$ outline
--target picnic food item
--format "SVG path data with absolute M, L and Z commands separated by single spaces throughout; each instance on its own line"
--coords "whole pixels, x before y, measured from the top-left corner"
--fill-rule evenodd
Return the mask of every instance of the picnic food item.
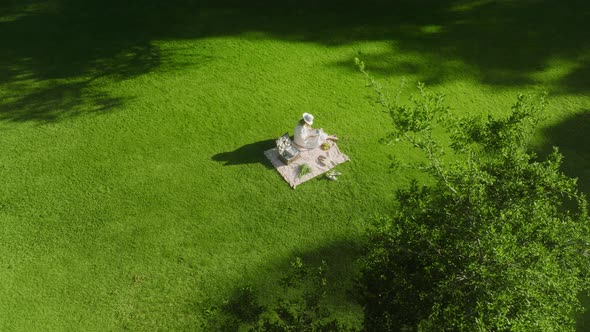
M 331 148 L 331 144 L 327 142 L 324 143 L 320 145 L 321 149 L 325 151 L 330 149 Z

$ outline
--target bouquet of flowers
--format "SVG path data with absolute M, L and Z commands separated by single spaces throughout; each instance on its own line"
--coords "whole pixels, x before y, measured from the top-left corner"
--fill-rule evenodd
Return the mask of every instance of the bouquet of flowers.
M 311 168 L 308 164 L 301 164 L 299 168 L 298 178 L 300 178 L 311 172 L 312 169 Z

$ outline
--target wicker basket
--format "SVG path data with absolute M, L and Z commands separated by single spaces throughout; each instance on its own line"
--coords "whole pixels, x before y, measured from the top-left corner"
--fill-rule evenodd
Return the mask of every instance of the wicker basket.
M 286 133 L 282 136 L 276 140 L 277 151 L 279 155 L 279 159 L 284 163 L 288 165 L 299 158 L 301 154 L 297 148 L 293 146 L 288 133 Z

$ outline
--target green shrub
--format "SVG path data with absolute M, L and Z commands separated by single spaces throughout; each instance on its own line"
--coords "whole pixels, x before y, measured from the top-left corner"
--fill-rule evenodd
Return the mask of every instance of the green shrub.
M 576 181 L 560 172 L 562 157 L 557 149 L 543 161 L 527 150 L 528 140 L 545 107 L 545 97 L 541 96 L 537 104 L 531 96 L 519 96 L 508 117 L 497 119 L 458 118 L 451 115 L 442 95 L 429 93 L 421 83 L 418 87 L 420 94 L 409 107 L 387 100 L 378 84 L 366 72 L 361 61 L 356 61 L 376 92 L 378 101 L 391 116 L 394 127 L 387 140 L 411 145 L 423 152 L 427 162 L 417 166 L 429 174 L 435 184 L 426 186 L 414 181 L 410 187 L 397 193 L 398 211 L 393 215 L 375 222 L 370 232 L 371 243 L 360 280 L 364 298 L 366 329 L 382 331 L 575 331 L 574 313 L 580 309 L 578 294 L 589 289 L 590 237 L 586 198 L 577 190 Z M 439 126 L 449 133 L 455 161 L 445 162 L 445 148 L 431 134 Z

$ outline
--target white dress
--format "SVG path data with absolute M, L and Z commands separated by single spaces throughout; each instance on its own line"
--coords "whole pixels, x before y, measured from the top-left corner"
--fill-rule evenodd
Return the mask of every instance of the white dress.
M 295 128 L 294 133 L 294 143 L 299 147 L 307 149 L 311 149 L 316 148 L 327 141 L 328 135 L 320 129 L 314 129 L 307 125 L 298 124 Z

